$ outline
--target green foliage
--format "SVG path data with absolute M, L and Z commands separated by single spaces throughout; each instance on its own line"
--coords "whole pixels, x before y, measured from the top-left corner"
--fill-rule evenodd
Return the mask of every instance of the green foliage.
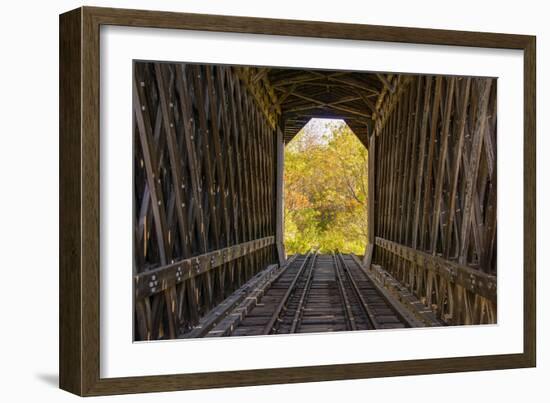
M 287 146 L 285 156 L 285 246 L 288 254 L 304 253 L 313 248 L 318 248 L 321 253 L 329 253 L 336 250 L 346 253 L 363 254 L 367 239 L 367 151 L 355 135 L 343 121 L 331 121 L 313 120 Z

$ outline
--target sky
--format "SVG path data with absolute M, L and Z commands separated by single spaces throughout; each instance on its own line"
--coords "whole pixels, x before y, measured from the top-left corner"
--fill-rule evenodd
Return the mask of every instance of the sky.
M 347 124 L 342 119 L 331 119 L 313 118 L 304 126 L 291 142 L 294 143 L 299 149 L 299 145 L 295 142 L 302 143 L 300 142 L 308 143 L 312 141 L 321 145 L 325 145 L 330 141 L 334 129 Z

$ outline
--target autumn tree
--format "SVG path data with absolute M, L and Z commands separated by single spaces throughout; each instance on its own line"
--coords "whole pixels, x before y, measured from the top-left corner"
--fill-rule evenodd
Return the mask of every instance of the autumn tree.
M 342 121 L 313 120 L 286 146 L 285 161 L 285 242 L 287 254 L 304 253 L 313 248 L 318 248 L 322 252 L 327 253 L 337 250 L 342 252 L 362 254 L 367 240 L 367 151 L 349 127 Z

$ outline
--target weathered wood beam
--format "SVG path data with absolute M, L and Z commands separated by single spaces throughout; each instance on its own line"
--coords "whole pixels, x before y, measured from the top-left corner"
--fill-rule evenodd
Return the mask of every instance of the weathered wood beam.
M 140 273 L 134 276 L 136 299 L 147 297 L 163 291 L 168 288 L 182 282 L 208 272 L 213 269 L 256 251 L 271 245 L 275 242 L 275 236 L 269 236 L 210 252 L 190 258 L 180 260 L 146 272 Z
M 144 185 L 143 195 L 140 208 L 139 219 L 136 230 L 137 234 L 137 242 L 138 246 L 141 251 L 140 256 L 135 256 L 138 258 L 137 261 L 142 263 L 145 256 L 147 241 L 148 243 L 147 229 L 151 227 L 153 219 L 151 204 L 151 194 L 147 182 Z M 157 164 L 154 173 L 157 175 L 163 163 L 164 155 L 164 150 L 165 136 L 160 136 L 162 125 L 162 114 L 160 104 L 156 109 L 156 115 L 153 132 L 153 143 L 155 150 Z M 144 160 L 142 155 L 142 165 L 144 165 Z
M 223 98 L 217 91 L 215 84 L 215 78 L 212 70 L 213 66 L 206 66 L 206 74 L 207 88 L 206 93 L 208 97 L 210 106 L 211 136 L 213 157 L 213 161 L 219 187 L 218 193 L 219 199 L 219 213 L 222 217 L 221 237 L 228 246 L 231 233 L 229 212 L 227 207 L 228 201 L 228 195 L 226 191 L 225 170 L 225 161 L 222 152 L 222 138 L 220 134 L 221 130 L 220 124 L 221 120 L 221 115 L 219 112 L 219 103 Z
M 349 87 L 355 88 L 360 90 L 365 91 L 376 96 L 379 96 L 380 92 L 378 89 L 372 88 L 367 85 L 364 83 L 354 79 L 350 77 L 331 77 L 329 81 L 333 81 L 347 85 Z
M 392 94 L 395 93 L 396 88 L 395 84 L 390 82 L 391 76 L 387 77 L 384 74 L 376 73 L 376 75 L 383 84 Z
M 292 95 L 295 90 L 297 86 L 297 84 L 293 84 L 290 89 L 287 91 L 282 90 L 283 94 L 280 98 L 279 96 L 279 103 L 281 106 L 285 102 L 288 97 Z
M 275 87 L 271 84 L 266 76 L 260 77 L 258 81 L 254 81 L 256 75 L 250 67 L 232 67 L 232 69 L 239 78 L 256 101 L 257 104 L 272 128 L 276 126 L 278 119 L 278 117 L 281 113 L 280 104 L 281 104 L 275 92 Z
M 313 118 L 338 119 L 342 119 L 347 121 L 358 122 L 364 125 L 369 125 L 372 121 L 371 119 L 360 116 L 354 115 L 350 113 L 342 112 L 335 111 L 327 108 L 319 107 L 318 108 L 305 111 L 298 113 L 294 113 L 286 115 L 283 115 L 283 119 L 287 122 L 292 122 L 290 121 L 308 123 L 306 122 Z
M 276 227 L 275 232 L 277 248 L 279 260 L 279 264 L 283 265 L 285 261 L 284 238 L 284 205 L 283 201 L 284 193 L 284 143 L 283 134 L 280 128 L 277 128 L 276 139 L 276 193 Z
M 208 103 L 207 91 L 205 87 L 206 82 L 204 75 L 202 66 L 197 65 L 193 65 L 190 70 L 192 77 L 191 81 L 194 86 L 194 93 L 196 101 L 201 107 L 198 108 L 198 135 L 204 139 L 197 148 L 200 153 L 200 161 L 203 165 L 203 171 L 204 177 L 200 193 L 205 194 L 208 201 L 204 216 L 207 220 L 205 225 L 208 225 L 206 232 L 212 231 L 212 239 L 209 239 L 209 248 L 218 249 L 221 247 L 221 236 L 220 223 L 221 219 L 218 214 L 219 208 L 216 201 L 219 188 L 216 184 L 211 149 L 210 147 L 211 135 L 206 106 Z M 214 303 L 213 287 L 212 280 L 212 274 L 208 272 L 205 276 L 208 298 L 207 296 L 208 307 L 212 307 Z
M 431 231 L 431 242 L 430 249 L 435 256 L 436 252 L 439 232 L 439 226 L 441 218 L 441 209 L 443 194 L 444 175 L 446 171 L 446 164 L 448 155 L 449 130 L 451 119 L 451 115 L 453 104 L 453 96 L 456 77 L 451 77 L 447 79 L 447 86 L 445 108 L 442 124 L 443 124 L 440 147 L 434 198 L 432 230 Z M 444 245 L 451 240 L 443 238 Z
M 426 309 L 425 305 L 400 282 L 395 279 L 390 273 L 380 266 L 373 264 L 369 273 L 371 278 L 375 284 L 377 283 L 393 297 L 392 299 L 401 302 L 408 310 L 412 314 L 422 323 L 422 325 L 413 327 L 425 327 L 423 326 L 434 327 L 443 326 L 444 323 L 437 319 L 436 314 L 430 309 Z
M 463 287 L 473 293 L 488 299 L 496 303 L 497 294 L 496 291 L 497 282 L 496 277 L 487 274 L 483 272 L 460 263 L 447 260 L 439 256 L 435 256 L 389 240 L 377 237 L 375 245 L 399 257 L 415 264 L 419 269 L 429 271 Z
M 422 112 L 423 110 L 420 131 L 420 135 L 419 152 L 417 174 L 415 184 L 415 195 L 414 210 L 412 230 L 412 247 L 416 248 L 418 239 L 418 235 L 420 216 L 422 182 L 424 174 L 425 156 L 425 146 L 427 133 L 429 113 L 429 106 L 431 102 L 431 95 L 432 77 L 426 77 L 424 92 L 424 102 Z
M 303 99 L 312 103 L 318 105 L 318 107 L 327 107 L 331 109 L 340 110 L 348 113 L 370 119 L 371 115 L 364 113 L 353 108 L 343 106 L 337 103 L 339 102 L 335 101 L 336 103 L 327 103 L 295 92 L 290 95 L 296 96 L 295 97 Z M 358 99 L 356 96 L 354 100 Z M 344 102 L 350 102 L 348 100 Z M 283 113 L 287 111 L 283 111 Z M 310 109 L 312 108 L 307 108 Z
M 185 149 L 187 153 L 188 163 L 189 167 L 192 198 L 192 202 L 194 206 L 194 220 L 199 233 L 199 242 L 201 251 L 206 251 L 207 247 L 207 243 L 205 230 L 204 215 L 201 203 L 200 190 L 201 185 L 200 174 L 200 165 L 198 161 L 196 150 L 196 142 L 194 130 L 194 120 L 192 108 L 192 101 L 189 92 L 190 84 L 187 79 L 187 71 L 185 65 L 179 65 L 176 71 L 176 89 L 180 97 L 180 112 L 183 119 L 183 133 Z
M 319 72 L 311 71 L 302 74 L 298 74 L 289 78 L 290 77 L 282 78 L 276 78 L 271 80 L 271 84 L 275 87 L 280 87 L 284 86 L 298 83 L 302 83 L 311 81 L 326 80 L 343 75 L 350 74 L 347 72 L 340 72 L 328 74 L 324 74 Z
M 325 101 L 317 100 L 317 102 L 313 102 L 309 101 L 289 108 L 285 109 L 285 113 L 290 113 L 304 110 L 313 109 L 317 107 L 331 107 L 335 105 L 361 100 L 361 98 L 357 96 L 349 96 L 342 98 L 331 101 Z
M 296 259 L 297 255 L 293 255 L 287 262 L 285 266 L 275 267 L 271 266 L 258 275 L 259 279 L 251 284 L 247 283 L 248 286 L 246 291 L 245 298 L 241 299 L 239 303 L 230 310 L 221 321 L 218 321 L 205 335 L 205 337 L 222 337 L 230 334 L 246 316 L 249 313 L 256 307 L 272 284 L 286 271 L 292 262 Z
M 166 83 L 169 73 L 166 64 L 156 63 L 155 68 L 156 79 L 159 92 L 159 98 L 162 112 L 163 124 L 166 136 L 169 154 L 170 166 L 174 184 L 173 188 L 175 197 L 177 219 L 180 232 L 180 244 L 185 257 L 191 255 L 187 217 L 184 213 L 184 201 L 181 190 L 181 187 L 183 183 L 182 178 L 180 158 L 178 154 L 174 114 L 174 105 L 168 92 Z
M 472 220 L 473 198 L 477 181 L 484 134 L 487 121 L 488 104 L 492 79 L 482 79 L 477 82 L 479 86 L 479 92 L 480 96 L 476 119 L 476 124 L 472 143 L 468 170 L 466 173 L 466 184 L 464 200 L 462 223 L 460 237 L 460 247 L 459 260 L 462 264 L 467 260 L 467 256 L 469 241 L 469 236 Z
M 199 323 L 189 332 L 179 335 L 178 338 L 183 339 L 190 339 L 203 337 L 228 316 L 233 313 L 234 309 L 245 300 L 252 296 L 258 296 L 258 290 L 265 292 L 265 287 L 271 284 L 274 277 L 274 273 L 276 274 L 282 270 L 279 266 L 274 264 L 259 272 L 201 319 Z M 254 305 L 258 302 L 260 298 L 253 298 Z
M 401 198 L 400 202 L 401 218 L 399 221 L 399 237 L 398 241 L 401 243 L 408 243 L 406 242 L 408 232 L 407 227 L 408 222 L 407 218 L 408 208 L 408 198 L 409 194 L 407 190 L 408 188 L 411 169 L 411 160 L 412 162 L 414 152 L 411 152 L 415 136 L 414 123 L 415 111 L 418 104 L 417 95 L 417 90 L 413 84 L 415 83 L 414 79 L 408 89 L 408 107 L 404 130 L 406 138 L 405 141 L 405 150 L 403 156 L 404 164 L 403 164 L 401 189 L 400 190 Z
M 439 105 L 442 95 L 442 82 L 443 78 L 441 76 L 437 76 L 435 80 L 434 100 L 432 106 L 432 111 L 430 117 L 430 136 L 428 144 L 427 163 L 424 178 L 424 200 L 420 224 L 419 243 L 419 248 L 425 248 L 426 239 L 429 223 L 430 214 L 432 207 L 432 196 L 433 192 L 432 187 L 433 165 L 435 157 L 436 136 L 438 132 L 439 110 Z
M 376 169 L 377 147 L 376 136 L 371 135 L 369 140 L 368 155 L 368 171 L 367 175 L 368 187 L 367 191 L 368 193 L 367 203 L 368 215 L 368 243 L 373 245 L 375 241 L 376 228 L 375 225 L 375 215 L 377 211 L 376 200 L 377 196 L 376 191 L 375 179 L 377 174 Z
M 406 244 L 410 244 L 412 237 L 414 208 L 413 203 L 415 195 L 415 172 L 417 168 L 418 148 L 420 118 L 420 108 L 423 102 L 422 98 L 423 94 L 423 85 L 425 82 L 423 77 L 420 76 L 416 78 L 416 91 L 414 115 L 414 120 L 412 128 L 412 138 L 410 162 L 410 166 L 408 175 L 407 200 L 406 206 L 407 210 L 405 220 L 406 227 L 405 242 Z
M 151 132 L 151 126 L 144 90 L 145 82 L 137 83 L 134 79 L 133 94 L 133 101 L 137 126 L 142 149 L 147 182 L 152 202 L 152 206 L 155 228 L 159 245 L 160 260 L 165 262 L 169 259 L 168 239 L 166 230 L 165 213 L 165 204 L 158 180 L 155 176 L 157 163 L 155 157 Z
M 452 233 L 455 223 L 457 194 L 459 191 L 458 186 L 458 182 L 464 145 L 466 124 L 467 120 L 467 112 L 470 101 L 470 88 L 472 78 L 465 78 L 460 89 L 461 103 L 456 120 L 458 120 L 457 131 L 455 135 L 457 138 L 453 152 L 455 156 L 451 166 L 449 204 L 449 212 L 448 223 L 445 237 L 448 241 L 445 246 L 444 253 L 444 257 L 449 257 L 451 253 L 453 244 L 452 241 Z
M 359 96 L 361 99 L 369 109 L 371 111 L 371 115 L 375 114 L 376 112 L 376 107 L 374 103 L 370 99 L 368 95 L 361 91 L 356 91 L 356 92 Z
M 388 305 L 391 306 L 394 311 L 397 315 L 407 326 L 412 328 L 425 327 L 425 323 L 417 319 L 409 310 L 408 306 L 404 305 L 402 301 L 389 293 L 384 284 L 379 282 L 377 278 L 374 276 L 374 272 L 362 264 L 356 255 L 352 254 L 351 256 L 361 271 L 371 282 L 374 287 L 381 295 Z
M 253 74 L 251 78 L 251 82 L 254 84 L 256 84 L 261 80 L 268 74 L 269 70 L 268 68 L 257 68 L 255 74 Z
M 386 122 L 391 115 L 403 93 L 412 80 L 412 76 L 404 75 L 395 75 L 392 80 L 395 82 L 396 89 L 394 93 L 389 92 L 385 85 L 378 97 L 375 105 L 377 111 L 375 116 L 376 126 L 375 124 L 376 133 L 380 133 Z
M 365 87 L 358 88 L 357 86 L 351 86 L 348 84 L 341 83 L 337 82 L 333 79 L 329 79 L 331 80 L 327 82 L 317 81 L 309 81 L 301 83 L 297 83 L 293 84 L 301 90 L 305 89 L 309 87 L 320 87 L 325 89 L 344 89 L 345 91 L 349 91 L 351 87 L 355 91 L 359 93 L 363 93 L 365 97 L 371 98 L 375 98 L 378 94 L 378 92 L 371 91 L 365 90 Z M 283 91 L 284 88 L 275 87 L 277 91 Z
M 359 100 L 362 99 L 358 97 L 347 97 L 345 98 L 334 101 L 328 102 L 323 102 L 321 101 L 313 103 L 308 103 L 285 110 L 285 113 L 291 113 L 313 109 L 319 108 L 336 109 L 341 110 L 364 117 L 370 117 L 370 115 L 367 115 L 362 112 L 352 108 L 341 105 L 342 104 Z
M 170 243 L 167 228 L 166 220 L 165 203 L 160 186 L 160 179 L 155 177 L 155 168 L 157 164 L 153 147 L 153 141 L 151 133 L 151 122 L 146 100 L 145 87 L 145 81 L 140 81 L 139 86 L 137 76 L 133 81 L 133 102 L 136 120 L 136 124 L 140 135 L 140 141 L 143 153 L 147 175 L 147 181 L 151 194 L 151 199 L 153 203 L 153 214 L 159 249 L 161 264 L 165 264 L 171 257 Z M 167 307 L 173 307 L 168 309 L 168 334 L 173 338 L 176 334 L 175 302 L 175 289 L 166 287 L 164 294 L 164 300 L 158 300 L 159 309 L 162 309 L 162 305 L 165 303 Z M 151 338 L 151 333 L 147 332 L 146 338 Z M 145 328 L 142 324 L 140 328 Z

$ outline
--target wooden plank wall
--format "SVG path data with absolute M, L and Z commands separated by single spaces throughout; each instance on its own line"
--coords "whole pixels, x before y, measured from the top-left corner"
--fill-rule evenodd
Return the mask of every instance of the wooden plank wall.
M 459 77 L 411 76 L 382 128 L 376 132 L 375 177 L 376 198 L 374 263 L 381 265 L 412 291 L 445 322 L 451 324 L 496 323 L 496 317 L 496 90 L 496 79 Z
M 276 132 L 257 105 L 253 97 L 231 67 L 203 65 L 135 62 L 133 88 L 134 122 L 134 263 L 135 297 L 135 340 L 174 338 L 188 331 L 210 310 L 260 270 L 277 261 L 275 244 Z

